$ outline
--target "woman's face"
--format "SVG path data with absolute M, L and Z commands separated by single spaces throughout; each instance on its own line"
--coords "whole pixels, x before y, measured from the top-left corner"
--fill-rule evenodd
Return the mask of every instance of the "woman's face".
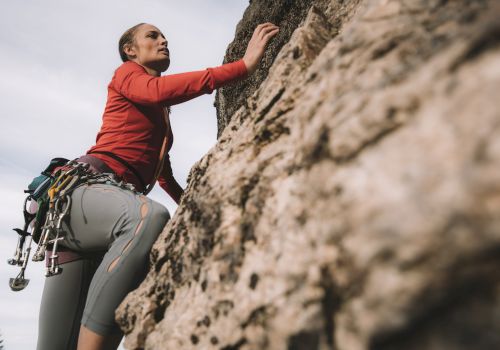
M 160 30 L 154 26 L 149 24 L 143 24 L 136 30 L 134 38 L 134 44 L 124 48 L 125 53 L 129 56 L 131 60 L 136 62 L 144 66 L 149 67 L 159 72 L 162 72 L 168 69 L 170 63 L 170 59 L 168 47 L 168 42 Z

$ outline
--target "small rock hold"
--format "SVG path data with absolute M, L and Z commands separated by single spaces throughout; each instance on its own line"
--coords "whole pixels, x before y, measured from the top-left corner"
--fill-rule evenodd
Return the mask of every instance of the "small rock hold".
M 252 273 L 251 277 L 250 278 L 250 282 L 249 287 L 253 290 L 255 289 L 257 285 L 259 280 L 259 276 L 255 273 Z
M 194 334 L 192 334 L 190 338 L 191 342 L 195 345 L 199 342 L 199 338 Z
M 342 194 L 343 192 L 343 187 L 339 185 L 337 185 L 336 187 L 335 185 L 334 192 L 336 196 L 337 194 L 337 196 Z
M 301 56 L 301 52 L 299 47 L 295 47 L 292 52 L 292 55 L 293 59 L 297 59 Z

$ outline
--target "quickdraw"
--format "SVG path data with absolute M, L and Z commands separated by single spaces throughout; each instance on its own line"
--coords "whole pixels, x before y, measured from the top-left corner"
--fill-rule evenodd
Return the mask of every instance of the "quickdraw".
M 8 260 L 8 264 L 21 266 L 21 270 L 15 278 L 10 278 L 9 285 L 13 291 L 19 291 L 25 288 L 29 282 L 24 276 L 31 249 L 33 239 L 38 245 L 31 261 L 41 261 L 45 259 L 47 249 L 51 249 L 52 253 L 49 259 L 49 263 L 44 276 L 49 277 L 62 273 L 62 269 L 59 265 L 57 252 L 58 246 L 65 238 L 62 228 L 62 222 L 68 216 L 71 206 L 71 192 L 83 185 L 89 185 L 98 183 L 105 184 L 111 184 L 128 190 L 135 191 L 134 185 L 117 179 L 114 173 L 95 173 L 90 170 L 90 165 L 72 160 L 67 163 L 53 175 L 39 185 L 37 189 L 25 190 L 29 193 L 24 202 L 23 212 L 25 224 L 23 229 L 14 229 L 19 235 L 17 247 L 13 258 Z M 38 214 L 30 213 L 27 208 L 28 202 L 35 200 L 39 203 Z M 33 220 L 35 220 L 34 229 L 28 231 Z M 25 243 L 28 238 L 28 243 L 25 248 Z M 39 224 L 43 221 L 43 225 Z

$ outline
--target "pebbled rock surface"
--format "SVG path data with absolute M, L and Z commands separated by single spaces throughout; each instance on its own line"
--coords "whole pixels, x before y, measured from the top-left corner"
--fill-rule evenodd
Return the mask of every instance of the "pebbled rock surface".
M 226 62 L 240 57 L 256 23 L 271 21 L 282 28 L 263 61 L 261 69 L 250 80 L 219 90 L 217 98 L 220 137 L 217 144 L 191 169 L 183 201 L 153 248 L 150 273 L 140 287 L 128 295 L 117 311 L 117 319 L 126 335 L 126 349 L 411 349 L 500 349 L 500 20 L 500 3 L 495 0 L 460 1 L 422 0 L 252 1 L 237 27 L 235 40 L 228 49 Z

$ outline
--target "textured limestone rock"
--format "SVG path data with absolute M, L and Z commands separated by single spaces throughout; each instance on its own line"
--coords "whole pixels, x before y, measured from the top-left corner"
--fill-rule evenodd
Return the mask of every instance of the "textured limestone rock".
M 254 0 L 247 8 L 236 30 L 235 38 L 228 48 L 224 62 L 230 62 L 240 59 L 244 54 L 248 43 L 257 25 L 262 23 L 269 22 L 279 25 L 280 29 L 279 35 L 275 36 L 269 43 L 265 54 L 257 71 L 247 79 L 229 87 L 219 89 L 216 93 L 216 102 L 218 125 L 218 138 L 230 121 L 231 117 L 238 108 L 243 104 L 248 108 L 247 99 L 260 85 L 267 77 L 269 68 L 273 63 L 276 53 L 290 40 L 290 36 L 304 18 L 313 3 L 321 9 L 327 9 L 327 1 L 319 1 L 305 0 L 301 1 L 279 0 L 271 2 L 264 0 Z
M 291 1 L 266 2 L 253 0 L 246 11 L 225 59 L 231 60 L 241 54 L 254 24 L 270 20 L 283 28 L 263 62 L 262 70 L 250 81 L 226 88 L 217 95 L 220 137 L 217 144 L 191 169 L 183 201 L 153 248 L 151 272 L 139 288 L 128 296 L 116 313 L 125 334 L 127 349 L 500 349 L 500 111 L 500 6 L 498 1 L 379 0 Z

